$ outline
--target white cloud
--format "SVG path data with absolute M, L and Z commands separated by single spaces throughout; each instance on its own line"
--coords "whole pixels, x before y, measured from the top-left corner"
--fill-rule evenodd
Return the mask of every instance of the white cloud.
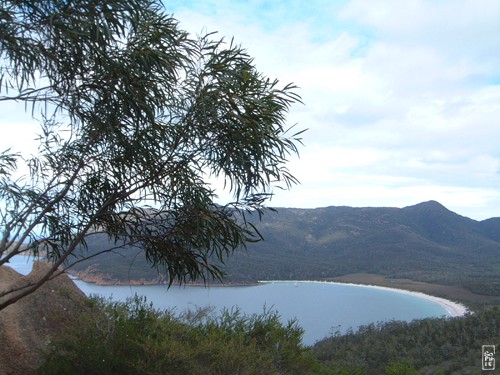
M 289 119 L 311 129 L 304 135 L 306 147 L 301 150 L 301 159 L 291 162 L 290 167 L 303 184 L 289 192 L 280 192 L 273 200 L 274 205 L 294 205 L 308 207 L 331 205 L 409 205 L 424 200 L 434 199 L 462 211 L 473 207 L 475 215 L 490 214 L 489 206 L 493 206 L 500 201 L 499 161 L 500 117 L 500 66 L 498 22 L 500 18 L 500 3 L 495 0 L 445 0 L 437 2 L 429 0 L 383 0 L 375 2 L 366 0 L 347 1 L 340 13 L 327 13 L 335 9 L 317 7 L 316 18 L 308 13 L 301 21 L 277 16 L 274 28 L 261 24 L 255 16 L 227 13 L 225 19 L 209 16 L 212 25 L 220 25 L 218 29 L 236 36 L 249 50 L 261 70 L 284 81 L 293 81 L 300 85 L 305 107 L 295 107 Z M 331 27 L 321 19 L 320 11 L 331 17 Z M 234 8 L 225 8 L 231 12 L 239 12 Z M 339 31 L 337 24 L 345 27 Z
M 307 207 L 335 205 L 370 206 L 403 206 L 433 199 L 460 213 L 475 217 L 500 216 L 500 125 L 500 35 L 499 30 L 500 0 L 346 0 L 335 2 L 320 0 L 282 2 L 211 0 L 185 2 L 172 0 L 165 4 L 180 21 L 180 27 L 195 33 L 218 30 L 220 37 L 234 38 L 253 55 L 259 71 L 284 83 L 295 82 L 305 103 L 294 107 L 289 117 L 290 122 L 309 129 L 305 134 L 300 158 L 291 162 L 289 168 L 302 182 L 290 192 L 277 191 L 272 205 Z
M 0 103 L 0 111 L 2 114 L 1 124 L 0 151 L 10 148 L 12 152 L 21 152 L 25 157 L 35 152 L 39 143 L 36 141 L 37 135 L 41 132 L 39 127 L 32 117 L 31 108 L 26 108 L 24 104 L 9 101 Z

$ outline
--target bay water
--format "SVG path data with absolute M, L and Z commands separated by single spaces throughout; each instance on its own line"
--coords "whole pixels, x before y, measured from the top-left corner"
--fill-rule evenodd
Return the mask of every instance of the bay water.
M 408 321 L 430 317 L 450 316 L 449 312 L 437 303 L 417 295 L 413 295 L 395 290 L 388 290 L 356 285 L 320 282 L 266 282 L 253 286 L 215 286 L 211 287 L 195 286 L 173 286 L 169 289 L 164 285 L 129 285 L 105 286 L 74 280 L 77 286 L 87 295 L 94 294 L 112 298 L 118 301 L 123 301 L 135 295 L 144 296 L 158 309 L 173 309 L 179 313 L 188 309 L 212 307 L 216 313 L 223 309 L 239 308 L 244 314 L 259 314 L 269 310 L 276 311 L 281 317 L 284 323 L 294 318 L 304 330 L 303 344 L 310 345 L 336 332 L 344 333 L 351 328 L 355 331 L 360 325 L 393 320 Z M 16 257 L 8 265 L 26 275 L 31 269 L 31 261 L 24 257 Z

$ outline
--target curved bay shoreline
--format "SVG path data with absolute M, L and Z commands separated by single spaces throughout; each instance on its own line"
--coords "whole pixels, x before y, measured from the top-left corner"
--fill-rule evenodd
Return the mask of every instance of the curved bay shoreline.
M 365 284 L 337 281 L 313 280 L 266 280 L 253 283 L 231 283 L 215 284 L 191 283 L 185 284 L 185 286 L 200 287 L 217 287 L 254 286 L 265 283 L 279 282 L 282 283 L 325 283 L 351 285 L 355 286 L 372 288 L 407 294 L 422 298 L 433 302 L 439 305 L 449 313 L 450 317 L 457 317 L 467 315 L 465 314 L 473 312 L 463 304 L 458 302 L 417 291 L 408 290 L 400 288 L 383 286 L 370 284 Z M 144 280 L 129 280 L 129 282 L 106 282 L 101 278 L 93 278 L 79 277 L 73 274 L 72 276 L 82 281 L 99 285 L 159 285 L 164 283 L 153 282 Z
M 331 281 L 303 280 L 271 280 L 269 281 L 260 281 L 260 283 L 276 282 L 291 283 L 302 283 L 306 282 L 313 283 L 329 283 L 371 288 L 401 293 L 418 297 L 431 301 L 437 304 L 447 311 L 450 315 L 450 317 L 458 317 L 463 316 L 469 313 L 473 313 L 470 309 L 463 304 L 443 298 L 419 292 L 396 288 L 374 285 L 360 284 L 347 282 Z
M 383 282 L 376 283 L 369 279 L 369 275 L 357 274 L 358 278 L 354 282 L 351 280 L 343 280 L 338 278 L 325 280 L 275 280 L 241 283 L 206 284 L 200 283 L 194 283 L 186 284 L 186 286 L 213 286 L 217 287 L 242 286 L 253 286 L 267 282 L 287 282 L 291 283 L 306 282 L 331 283 L 352 285 L 366 287 L 383 289 L 412 295 L 423 298 L 438 304 L 449 313 L 450 317 L 458 317 L 474 312 L 462 303 L 453 301 L 450 299 L 436 296 L 432 294 L 419 291 L 406 289 L 397 285 L 391 286 L 379 285 Z M 85 282 L 93 283 L 99 285 L 152 285 L 165 284 L 147 280 L 127 280 L 127 282 L 116 282 L 116 280 L 111 280 L 105 277 L 96 277 L 92 277 L 87 273 L 68 272 L 71 276 Z

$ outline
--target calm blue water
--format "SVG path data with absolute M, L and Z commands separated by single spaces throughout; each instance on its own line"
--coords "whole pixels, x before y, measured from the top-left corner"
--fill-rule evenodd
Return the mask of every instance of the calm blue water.
M 143 295 L 158 308 L 174 308 L 179 312 L 189 308 L 213 306 L 217 312 L 224 308 L 238 307 L 246 314 L 261 313 L 266 309 L 273 309 L 280 314 L 284 322 L 296 318 L 305 331 L 303 339 L 304 344 L 310 345 L 336 331 L 344 332 L 351 327 L 355 329 L 361 325 L 379 321 L 400 320 L 408 321 L 428 317 L 450 316 L 448 312 L 437 304 L 420 297 L 399 292 L 354 285 L 312 282 L 272 282 L 254 286 L 228 287 L 181 287 L 175 286 L 169 289 L 161 285 L 139 286 L 102 286 L 75 280 L 79 288 L 87 295 L 96 294 L 122 301 L 136 294 Z M 25 274 L 30 272 L 31 263 L 23 257 L 11 261 L 10 266 Z

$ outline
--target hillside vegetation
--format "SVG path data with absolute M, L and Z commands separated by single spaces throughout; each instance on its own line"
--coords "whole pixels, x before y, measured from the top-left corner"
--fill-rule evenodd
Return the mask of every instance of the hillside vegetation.
M 91 308 L 82 313 L 66 332 L 54 339 L 44 353 L 39 374 L 164 374 L 265 374 L 366 375 L 461 374 L 481 374 L 481 345 L 500 342 L 500 309 L 491 309 L 472 315 L 451 319 L 428 319 L 411 322 L 392 322 L 361 327 L 358 332 L 332 336 L 309 348 L 301 344 L 302 330 L 294 321 L 284 324 L 276 313 L 266 312 L 260 315 L 245 316 L 237 310 L 225 311 L 220 317 L 214 317 L 204 309 L 178 316 L 171 312 L 155 310 L 144 299 L 137 298 L 124 302 L 111 302 L 100 299 L 90 299 Z
M 301 343 L 302 329 L 294 322 L 283 324 L 279 316 L 272 312 L 259 316 L 245 316 L 236 311 L 228 311 L 218 316 L 211 316 L 199 311 L 178 317 L 168 312 L 159 312 L 143 301 L 137 299 L 126 303 L 91 300 L 75 321 L 64 325 L 69 329 L 50 340 L 51 344 L 44 348 L 40 374 L 95 373 L 162 373 L 167 369 L 172 373 L 242 374 L 247 373 L 277 374 L 284 373 L 337 375 L 344 374 L 481 374 L 481 345 L 500 343 L 500 308 L 485 306 L 464 317 L 370 324 L 343 335 L 335 334 L 306 349 Z M 230 258 L 226 266 L 230 281 L 249 282 L 261 279 L 320 279 L 367 280 L 408 288 L 430 288 L 428 293 L 437 294 L 445 288 L 461 288 L 485 297 L 499 297 L 500 219 L 491 219 L 479 222 L 457 215 L 434 201 L 400 209 L 333 207 L 310 210 L 279 209 L 277 213 L 268 213 L 258 227 L 265 238 L 264 242 L 250 245 L 247 251 Z M 93 259 L 92 263 L 81 263 L 77 265 L 82 272 L 104 282 L 158 281 L 158 274 L 143 262 L 141 250 L 129 248 L 123 253 L 107 253 Z M 104 236 L 94 236 L 88 243 L 88 251 L 95 252 L 110 245 Z
M 394 322 L 375 324 L 360 327 L 358 331 L 332 337 L 317 343 L 312 349 L 315 355 L 323 365 L 338 369 L 344 369 L 344 374 L 430 374 L 481 374 L 481 345 L 498 345 L 500 341 L 500 309 L 494 308 L 476 314 L 450 319 L 427 319 L 408 322 Z
M 278 208 L 276 212 L 267 212 L 256 226 L 266 240 L 254 244 L 230 257 L 223 267 L 227 275 L 227 282 L 254 282 L 258 280 L 283 279 L 327 279 L 350 274 L 372 274 L 394 279 L 405 279 L 435 284 L 460 287 L 473 293 L 486 296 L 500 296 L 500 218 L 477 221 L 456 214 L 434 200 L 403 208 L 371 208 L 329 207 L 313 209 Z M 79 264 L 75 268 L 84 278 L 97 279 L 103 282 L 141 280 L 146 281 L 159 280 L 158 273 L 147 265 L 140 249 L 130 248 L 119 253 L 108 253 Z M 89 251 L 94 252 L 109 246 L 105 236 L 93 236 L 88 241 Z
M 39 370 L 39 374 L 53 375 L 58 374 L 64 375 L 113 374 L 121 375 L 158 374 L 218 374 L 222 375 L 245 374 L 314 374 L 321 367 L 310 351 L 301 345 L 302 330 L 293 320 L 284 326 L 277 314 L 272 312 L 249 316 L 241 314 L 238 310 L 228 311 L 216 318 L 203 309 L 178 316 L 172 312 L 156 310 L 142 298 L 137 297 L 126 302 L 112 302 L 99 299 L 90 299 L 91 308 L 82 314 L 78 322 L 70 327 L 65 333 L 54 339 L 44 354 L 44 360 Z

